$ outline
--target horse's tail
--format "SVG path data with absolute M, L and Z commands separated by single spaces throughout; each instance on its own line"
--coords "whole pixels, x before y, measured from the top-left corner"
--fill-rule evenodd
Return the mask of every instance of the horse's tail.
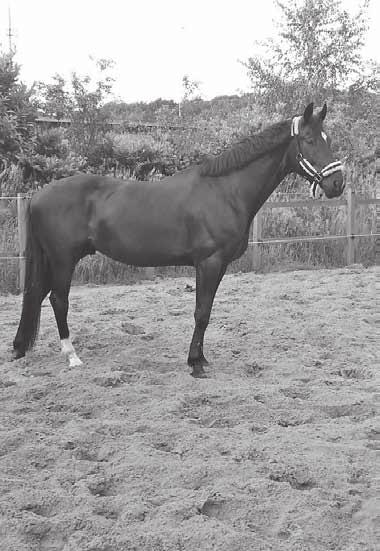
M 13 343 L 15 359 L 24 356 L 26 351 L 32 348 L 38 334 L 41 308 L 41 304 L 47 293 L 50 289 L 50 271 L 47 257 L 42 248 L 35 231 L 32 218 L 31 201 L 29 201 L 26 211 L 26 239 L 25 262 L 25 275 L 23 296 L 22 313 L 17 333 Z

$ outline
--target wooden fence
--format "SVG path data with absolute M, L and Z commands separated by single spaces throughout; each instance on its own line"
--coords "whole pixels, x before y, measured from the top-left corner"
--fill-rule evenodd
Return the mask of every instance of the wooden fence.
M 357 233 L 356 220 L 356 210 L 359 205 L 375 205 L 380 209 L 380 198 L 367 198 L 356 194 L 350 185 L 346 188 L 345 198 L 322 200 L 267 201 L 255 217 L 252 225 L 249 243 L 250 247 L 251 263 L 253 269 L 259 269 L 261 261 L 261 249 L 263 244 L 270 243 L 289 243 L 344 239 L 347 243 L 346 263 L 349 265 L 355 263 L 355 239 L 363 237 L 376 237 L 376 252 L 379 247 L 380 228 L 375 227 L 375 232 L 367 234 Z M 294 237 L 282 237 L 266 239 L 262 239 L 262 230 L 263 212 L 268 209 L 303 207 L 313 209 L 322 205 L 326 207 L 345 207 L 347 212 L 346 223 L 346 233 L 339 235 L 304 236 Z M 20 290 L 22 291 L 25 273 L 26 223 L 26 212 L 27 198 L 20 193 L 15 197 L 0 197 L 0 200 L 17 200 L 17 218 L 19 251 L 13 256 L 7 256 L 0 254 L 0 259 L 16 259 L 19 264 L 19 272 Z M 146 268 L 147 278 L 151 279 L 154 275 L 154 268 Z
M 355 254 L 357 238 L 366 237 L 373 237 L 377 238 L 376 243 L 378 245 L 380 233 L 378 227 L 375 227 L 375 232 L 368 234 L 358 234 L 356 210 L 360 205 L 375 205 L 380 208 L 380 198 L 368 198 L 356 194 L 351 185 L 347 185 L 346 192 L 344 198 L 324 200 L 306 200 L 284 201 L 267 201 L 255 217 L 251 229 L 251 238 L 249 242 L 251 246 L 252 264 L 253 268 L 259 268 L 261 261 L 261 245 L 265 243 L 287 243 L 338 240 L 343 239 L 347 242 L 346 264 L 349 265 L 355 263 Z M 263 212 L 268 209 L 303 207 L 313 209 L 320 206 L 329 207 L 346 207 L 346 233 L 339 235 L 305 236 L 295 237 L 283 237 L 266 239 L 262 239 L 262 226 Z

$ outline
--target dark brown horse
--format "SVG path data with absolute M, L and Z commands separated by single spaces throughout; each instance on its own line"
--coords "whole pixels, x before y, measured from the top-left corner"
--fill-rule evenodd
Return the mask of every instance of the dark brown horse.
M 50 184 L 33 196 L 28 207 L 28 234 L 26 256 L 26 273 L 21 320 L 14 342 L 14 356 L 19 359 L 32 347 L 37 334 L 42 301 L 51 290 L 50 299 L 56 319 L 63 353 L 67 354 L 71 367 L 81 363 L 70 341 L 67 322 L 68 298 L 74 267 L 80 259 L 97 251 L 126 264 L 140 266 L 188 265 L 196 268 L 196 290 L 195 327 L 187 360 L 194 377 L 203 377 L 206 360 L 203 353 L 203 342 L 215 294 L 228 264 L 242 255 L 247 248 L 250 225 L 256 213 L 287 174 L 297 172 L 309 181 L 314 191 L 318 184 L 328 198 L 339 196 L 344 188 L 341 163 L 333 161 L 329 140 L 321 127 L 327 111 L 326 105 L 315 115 L 311 103 L 300 116 L 272 125 L 256 135 L 252 135 L 218 156 L 207 158 L 203 163 L 180 172 L 161 181 L 149 182 L 126 181 L 94 175 L 76 175 Z

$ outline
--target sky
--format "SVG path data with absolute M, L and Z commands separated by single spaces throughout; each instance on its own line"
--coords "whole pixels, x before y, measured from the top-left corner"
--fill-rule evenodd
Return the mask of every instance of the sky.
M 247 60 L 255 51 L 255 42 L 274 36 L 276 31 L 273 20 L 278 12 L 272 0 L 39 0 L 0 0 L 0 44 L 3 50 L 8 50 L 8 9 L 10 9 L 13 34 L 12 41 L 17 50 L 16 59 L 21 66 L 21 80 L 29 85 L 36 81 L 50 82 L 53 75 L 58 73 L 68 78 L 73 71 L 83 75 L 96 76 L 90 56 L 96 59 L 109 58 L 116 62 L 112 74 L 115 81 L 113 90 L 115 97 L 128 102 L 153 100 L 159 98 L 179 100 L 182 93 L 181 80 L 186 73 L 193 80 L 199 81 L 202 97 L 209 99 L 218 95 L 241 93 L 249 90 L 249 81 L 240 60 Z M 380 18 L 380 0 L 370 0 L 370 27 L 363 53 L 367 57 L 379 59 L 378 22 Z M 358 0 L 343 0 L 342 4 L 351 12 L 357 10 Z

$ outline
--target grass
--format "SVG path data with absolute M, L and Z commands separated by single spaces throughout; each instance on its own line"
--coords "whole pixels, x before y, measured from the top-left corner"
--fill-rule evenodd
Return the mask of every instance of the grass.
M 5 257 L 17 256 L 18 250 L 17 209 L 15 201 L 1 200 L 0 203 L 0 256 Z M 19 285 L 18 269 L 19 265 L 18 258 L 6 260 L 0 260 L 0 292 L 17 292 Z

